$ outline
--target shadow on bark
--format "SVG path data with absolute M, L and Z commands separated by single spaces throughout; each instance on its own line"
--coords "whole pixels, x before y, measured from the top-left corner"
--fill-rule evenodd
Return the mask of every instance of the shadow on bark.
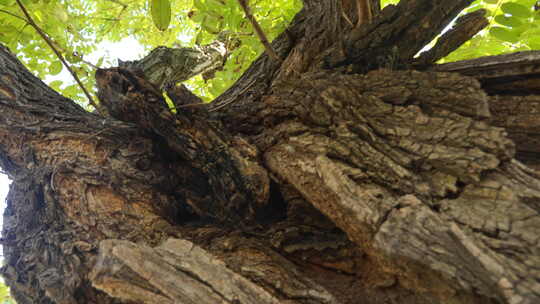
M 472 1 L 408 0 L 379 11 L 373 0 L 374 20 L 357 27 L 356 1 L 307 1 L 287 31 L 272 43 L 283 64 L 261 55 L 234 86 L 210 104 L 204 104 L 185 87 L 172 85 L 185 71 L 164 70 L 150 58 L 118 68 L 97 71 L 100 101 L 108 116 L 89 113 L 52 90 L 28 72 L 9 51 L 0 46 L 0 166 L 13 179 L 4 216 L 3 239 L 5 262 L 2 273 L 19 303 L 358 303 L 535 303 L 540 300 L 540 251 L 538 244 L 540 193 L 538 115 L 538 51 L 437 66 L 432 63 L 456 48 L 486 25 L 480 13 L 464 17 L 433 51 L 415 60 L 413 56 Z M 164 102 L 162 89 L 167 91 L 176 108 L 174 113 Z M 162 49 L 152 53 L 159 58 L 169 51 Z

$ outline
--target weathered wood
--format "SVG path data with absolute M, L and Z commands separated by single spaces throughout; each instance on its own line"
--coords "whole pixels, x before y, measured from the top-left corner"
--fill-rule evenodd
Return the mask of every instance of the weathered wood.
M 540 93 L 540 51 L 528 51 L 504 55 L 483 57 L 471 60 L 462 61 L 433 66 L 431 70 L 440 71 L 455 72 L 474 77 L 480 81 L 482 88 L 490 95 L 489 104 L 492 115 L 493 124 L 505 128 L 516 145 L 518 159 L 525 161 L 529 164 L 539 168 L 540 162 L 540 121 L 538 97 Z
M 493 118 L 492 123 L 497 126 L 502 127 L 508 132 L 509 136 L 516 144 L 517 155 L 518 159 L 527 161 L 528 164 L 540 165 L 540 95 L 520 96 L 497 95 L 490 97 L 489 102 Z
M 189 48 L 185 47 L 177 48 L 158 47 L 151 52 L 141 60 L 131 61 L 119 62 L 119 67 L 127 69 L 144 71 L 144 78 L 159 88 L 164 88 L 171 87 L 180 82 L 185 81 L 201 73 L 211 73 L 220 68 L 225 64 L 227 56 L 230 51 L 229 35 L 223 33 L 217 40 L 210 44 L 195 48 Z
M 325 67 L 332 68 L 347 65 L 353 65 L 356 71 L 364 72 L 382 67 L 392 67 L 410 64 L 417 53 L 432 40 L 467 6 L 473 1 L 469 0 L 451 1 L 437 0 L 402 0 L 396 6 L 392 5 L 385 7 L 374 21 L 367 26 L 353 29 L 343 42 L 345 51 L 340 53 L 336 51 L 329 53 L 325 59 Z
M 437 71 L 456 72 L 466 75 L 473 76 L 481 82 L 485 91 L 491 94 L 526 95 L 540 94 L 540 51 L 525 51 L 505 55 L 491 56 L 445 64 L 440 65 L 436 65 L 433 69 Z
M 248 248 L 239 248 L 240 244 L 228 243 L 228 250 L 234 250 L 237 255 L 242 255 L 245 259 L 234 261 L 230 258 L 223 260 L 189 241 L 169 238 L 164 244 L 154 248 L 118 240 L 106 240 L 101 243 L 99 256 L 95 267 L 91 274 L 93 285 L 116 298 L 147 303 L 199 303 L 203 304 L 228 303 L 338 303 L 334 296 L 316 283 L 302 276 L 293 264 L 274 253 L 261 251 L 252 245 L 251 251 L 259 251 L 258 254 L 245 254 Z M 228 263 L 240 263 L 235 271 L 228 267 Z M 268 289 L 260 282 L 268 284 L 273 287 Z M 264 269 L 267 275 L 260 273 L 260 269 Z M 274 291 L 282 289 L 283 293 L 278 293 Z
M 271 85 L 276 78 L 296 77 L 301 73 L 309 69 L 320 61 L 319 55 L 329 47 L 338 43 L 353 28 L 347 19 L 357 22 L 357 17 L 351 8 L 355 6 L 356 0 L 322 1 L 304 0 L 304 7 L 295 17 L 286 31 L 278 36 L 271 45 L 280 58 L 286 58 L 281 64 L 271 59 L 265 54 L 261 55 L 246 71 L 235 84 L 212 102 L 209 107 L 211 112 L 220 112 L 215 114 L 227 120 L 227 111 L 244 112 L 247 118 L 253 112 L 261 109 L 253 101 L 260 101 L 260 98 L 271 90 Z M 347 12 L 347 18 L 343 17 L 343 12 Z
M 484 120 L 490 115 L 486 96 L 476 80 L 455 74 L 380 71 L 362 75 L 338 75 L 318 74 L 305 77 L 303 82 L 283 84 L 267 102 L 269 116 L 287 112 L 287 118 L 268 129 L 258 140 L 269 169 L 302 193 L 303 197 L 326 215 L 358 245 L 400 281 L 417 280 L 419 276 L 440 276 L 446 280 L 450 290 L 469 290 L 510 303 L 534 303 L 540 299 L 535 262 L 540 253 L 534 238 L 517 240 L 540 229 L 536 205 L 540 200 L 540 182 L 537 175 L 513 161 L 513 143 L 505 137 L 504 129 L 489 126 Z M 267 146 L 263 138 L 274 138 L 280 136 L 279 144 Z M 510 244 L 513 248 L 505 250 L 496 249 Z M 520 218 L 527 219 L 526 224 L 518 224 Z M 466 204 L 472 201 L 479 206 Z
M 435 71 L 398 71 L 377 68 L 366 74 L 353 74 L 362 67 L 367 71 L 394 61 L 399 64 L 412 63 L 415 52 L 470 1 L 404 1 L 381 12 L 371 25 L 354 27 L 354 18 L 355 1 L 305 1 L 305 7 L 296 17 L 288 31 L 275 40 L 272 46 L 285 61 L 280 65 L 263 55 L 216 103 L 205 107 L 186 88 L 167 86 L 176 107 L 176 115 L 167 108 L 157 87 L 145 78 L 145 67 L 134 71 L 118 68 L 98 71 L 101 98 L 111 115 L 105 118 L 85 111 L 38 81 L 5 48 L 0 49 L 0 164 L 13 180 L 4 221 L 3 240 L 6 264 L 1 271 L 19 303 L 130 303 L 145 302 L 306 303 L 357 303 L 359 298 L 368 304 L 457 303 L 535 303 L 539 301 L 540 251 L 537 241 L 540 183 L 539 174 L 515 160 L 515 139 L 518 153 L 536 154 L 535 141 L 526 142 L 536 131 L 534 84 L 525 92 L 499 85 L 494 91 L 489 73 L 505 80 L 522 75 L 536 77 L 536 53 L 530 53 L 512 63 L 526 72 L 509 69 L 497 74 L 494 67 L 505 67 L 500 58 L 495 65 L 484 62 L 470 69 L 448 65 L 440 67 L 473 75 Z M 348 59 L 353 66 L 323 70 L 323 63 L 344 63 Z M 157 83 L 165 83 L 173 73 L 166 72 Z
M 162 140 L 173 153 L 203 175 L 203 179 L 207 180 L 206 189 L 207 198 L 194 199 L 187 197 L 186 201 L 198 215 L 236 223 L 253 220 L 259 211 L 268 203 L 269 191 L 269 179 L 265 170 L 256 163 L 257 149 L 240 138 L 232 138 L 219 130 L 219 125 L 215 126 L 203 115 L 193 115 L 193 112 L 182 112 L 181 107 L 175 115 L 169 109 L 158 89 L 143 78 L 128 70 L 120 68 L 98 70 L 96 77 L 99 90 L 98 95 L 102 104 L 108 111 L 111 116 L 122 121 L 135 123 L 143 130 L 156 136 L 156 140 Z

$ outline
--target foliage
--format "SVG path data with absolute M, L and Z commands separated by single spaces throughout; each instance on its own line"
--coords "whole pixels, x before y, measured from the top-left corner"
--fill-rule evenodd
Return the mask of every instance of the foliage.
M 263 52 L 263 47 L 236 0 L 107 0 L 95 1 L 73 0 L 21 0 L 37 23 L 45 31 L 75 70 L 87 88 L 94 88 L 94 67 L 86 62 L 89 54 L 98 50 L 99 43 L 103 41 L 117 42 L 126 37 L 133 37 L 148 50 L 161 45 L 172 47 L 202 45 L 214 40 L 219 33 L 226 30 L 240 41 L 240 46 L 232 52 L 223 70 L 216 73 L 215 78 L 205 82 L 200 76 L 186 83 L 199 95 L 209 101 L 229 87 L 257 56 Z M 540 49 L 540 16 L 533 9 L 536 0 L 476 0 L 468 10 L 484 8 L 489 11 L 490 27 L 448 57 L 444 61 L 457 60 L 521 50 Z M 0 0 L 0 42 L 7 46 L 40 78 L 60 73 L 63 67 L 46 44 L 26 22 L 15 0 Z M 270 41 L 283 31 L 301 7 L 301 0 L 251 0 L 248 4 Z M 80 90 L 74 83 L 65 83 L 60 80 L 52 80 L 48 84 L 74 100 L 84 100 Z M 105 56 L 93 63 L 97 66 L 115 65 L 116 58 Z M 395 4 L 399 0 L 381 0 L 382 5 Z
M 441 61 L 444 62 L 475 58 L 483 56 L 493 55 L 528 50 L 536 50 L 540 49 L 540 11 L 535 10 L 535 4 L 537 4 L 537 0 L 515 0 L 511 1 L 503 0 L 477 0 L 469 7 L 468 12 L 483 8 L 488 11 L 488 19 L 490 23 L 488 27 L 476 36 L 446 58 Z
M 0 281 L 0 304 L 14 304 L 16 303 L 10 295 L 9 290 L 9 288 L 2 282 L 4 281 Z
M 98 43 L 105 40 L 117 42 L 126 37 L 132 37 L 136 39 L 149 50 L 161 45 L 172 47 L 177 46 L 191 46 L 205 44 L 215 39 L 218 33 L 226 29 L 241 40 L 241 46 L 232 53 L 223 70 L 217 73 L 215 78 L 205 83 L 201 76 L 187 82 L 196 92 L 208 100 L 218 95 L 236 79 L 263 50 L 249 23 L 244 20 L 242 11 L 235 0 L 170 0 L 172 15 L 169 26 L 164 29 L 167 22 L 163 20 L 160 28 L 154 26 L 151 16 L 151 2 L 160 2 L 155 0 L 104 0 L 100 1 L 34 0 L 22 0 L 23 3 L 31 13 L 36 22 L 50 37 L 78 74 L 87 88 L 94 88 L 93 78 L 94 68 L 85 62 L 85 56 L 97 50 Z M 0 42 L 9 47 L 29 69 L 42 79 L 49 75 L 56 75 L 63 69 L 60 63 L 45 43 L 25 21 L 21 12 L 14 0 L 0 0 Z M 251 2 L 252 11 L 263 27 L 269 39 L 273 39 L 282 32 L 295 14 L 301 7 L 301 1 L 276 0 L 272 1 L 260 0 Z M 54 89 L 59 90 L 69 98 L 83 100 L 82 94 L 75 84 L 65 84 L 58 79 L 49 83 Z M 115 58 L 103 57 L 93 65 L 114 64 Z
M 171 5 L 169 0 L 151 0 L 151 9 L 152 19 L 155 25 L 159 30 L 163 31 L 167 29 L 170 23 L 171 19 Z
M 193 0 L 193 7 L 188 14 L 191 21 L 201 28 L 194 34 L 194 44 L 205 44 L 214 40 L 216 35 L 222 31 L 226 30 L 233 33 L 233 37 L 240 40 L 240 47 L 231 54 L 223 70 L 217 73 L 215 79 L 207 83 L 205 95 L 212 98 L 217 96 L 233 83 L 255 58 L 263 52 L 264 48 L 255 34 L 249 21 L 244 17 L 244 13 L 236 0 Z M 292 1 L 282 0 L 273 1 L 262 0 L 249 2 L 253 14 L 260 24 L 270 41 L 283 31 L 301 7 L 301 2 L 297 0 Z M 196 81 L 191 84 L 198 88 Z

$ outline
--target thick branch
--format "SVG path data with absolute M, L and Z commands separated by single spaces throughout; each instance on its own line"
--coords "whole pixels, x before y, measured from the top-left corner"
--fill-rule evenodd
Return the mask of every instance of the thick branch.
M 276 78 L 292 76 L 296 77 L 307 70 L 311 69 L 321 52 L 342 40 L 343 36 L 351 30 L 350 17 L 354 23 L 358 18 L 354 14 L 345 19 L 342 14 L 352 12 L 355 5 L 356 0 L 339 0 L 321 1 L 305 0 L 303 9 L 297 14 L 288 29 L 274 40 L 271 45 L 279 58 L 285 58 L 282 64 L 273 60 L 265 54 L 260 56 L 230 89 L 217 98 L 210 106 L 210 111 L 216 111 L 231 105 L 235 111 L 242 111 L 249 117 L 253 111 L 260 110 L 258 105 L 254 105 L 254 101 L 259 101 L 260 97 L 267 93 L 272 83 Z M 374 4 L 373 9 L 377 10 L 380 6 Z M 279 66 L 284 67 L 277 73 Z
M 458 48 L 464 43 L 468 41 L 475 35 L 488 25 L 489 21 L 484 16 L 487 10 L 481 9 L 465 15 L 457 19 L 453 27 L 439 38 L 438 39 L 436 44 L 429 50 L 421 54 L 419 58 L 415 60 L 414 65 L 420 66 L 424 66 L 432 64 L 451 53 Z
M 76 104 L 55 92 L 25 69 L 10 52 L 0 45 L 0 113 L 0 156 L 2 167 L 13 181 L 7 201 L 2 234 L 5 263 L 1 271 L 18 303 L 73 303 L 78 301 L 77 297 L 92 299 L 100 303 L 111 303 L 111 299 L 88 286 L 86 275 L 93 262 L 92 258 L 98 241 L 106 236 L 147 242 L 160 241 L 151 231 L 171 231 L 171 224 L 185 211 L 173 193 L 179 181 L 171 169 L 171 161 L 152 161 L 160 148 L 155 145 L 134 126 L 87 112 Z
M 540 94 L 540 51 L 524 51 L 505 55 L 491 56 L 433 66 L 433 70 L 448 72 L 456 72 L 465 75 L 473 76 L 481 82 L 485 91 L 491 94 L 512 94 L 517 95 Z
M 505 137 L 506 131 L 483 122 L 490 117 L 486 95 L 474 79 L 448 73 L 395 72 L 380 70 L 364 75 L 334 75 L 317 74 L 299 81 L 276 85 L 275 94 L 265 100 L 270 109 L 260 115 L 270 128 L 255 139 L 265 156 L 266 165 L 285 182 L 291 184 L 312 204 L 326 215 L 385 269 L 396 269 L 395 274 L 403 283 L 411 280 L 418 283 L 418 276 L 440 277 L 450 289 L 475 291 L 503 302 L 534 303 L 540 299 L 540 287 L 537 282 L 539 249 L 534 232 L 539 228 L 540 181 L 536 174 L 513 160 L 513 143 Z M 265 138 L 280 138 L 279 144 L 273 144 Z
M 227 32 L 224 32 L 219 35 L 217 40 L 212 43 L 201 47 L 185 48 L 175 48 L 159 47 L 155 49 L 142 59 L 135 61 L 119 61 L 119 67 L 133 72 L 138 74 L 149 82 L 158 89 L 166 92 L 171 99 L 176 109 L 188 107 L 203 107 L 202 100 L 194 95 L 183 85 L 177 87 L 177 84 L 189 79 L 199 74 L 205 74 L 209 75 L 223 67 L 226 61 L 228 54 L 235 45 Z
M 444 0 L 401 0 L 397 6 L 390 5 L 384 8 L 377 18 L 368 26 L 354 29 L 346 39 L 345 44 L 345 53 L 340 55 L 335 51 L 325 59 L 326 67 L 336 67 L 353 63 L 361 71 L 367 71 L 382 66 L 397 66 L 410 63 L 418 52 L 431 41 L 466 7 L 470 4 L 472 0 L 448 1 Z M 333 47 L 338 50 L 337 46 Z
M 168 147 L 207 178 L 210 196 L 206 199 L 196 201 L 192 200 L 188 201 L 197 214 L 203 217 L 217 218 L 223 221 L 243 222 L 254 219 L 259 208 L 264 207 L 268 200 L 269 190 L 269 180 L 265 170 L 255 163 L 257 153 L 256 149 L 243 140 L 228 137 L 209 121 L 204 109 L 198 109 L 197 113 L 179 110 L 176 116 L 171 112 L 160 93 L 151 83 L 128 70 L 116 68 L 97 71 L 96 78 L 98 84 L 100 101 L 116 119 L 137 124 L 142 129 L 152 133 L 165 141 Z
M 159 47 L 155 49 L 142 59 L 137 61 L 120 62 L 119 66 L 126 69 L 139 70 L 143 72 L 145 78 L 159 88 L 172 87 L 178 83 L 189 79 L 199 74 L 212 72 L 224 65 L 228 52 L 227 45 L 228 35 L 222 34 L 219 39 L 212 43 L 201 47 L 187 48 L 175 48 Z
M 431 70 L 454 72 L 475 77 L 479 80 L 483 88 L 488 94 L 493 95 L 490 99 L 490 107 L 493 117 L 493 124 L 505 128 L 516 145 L 518 153 L 518 159 L 525 161 L 529 164 L 539 166 L 538 156 L 540 152 L 540 135 L 539 106 L 538 97 L 533 95 L 540 95 L 540 51 L 529 51 L 504 55 L 492 56 L 432 66 Z

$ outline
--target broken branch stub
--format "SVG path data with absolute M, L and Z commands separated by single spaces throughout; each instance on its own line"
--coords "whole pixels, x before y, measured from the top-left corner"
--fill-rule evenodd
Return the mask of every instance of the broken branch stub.
M 190 206 L 201 216 L 231 222 L 249 222 L 257 216 L 257 212 L 267 204 L 269 195 L 269 179 L 265 170 L 256 163 L 257 150 L 243 139 L 232 137 L 219 130 L 219 122 L 209 120 L 204 108 L 195 112 L 178 110 L 174 115 L 167 106 L 159 90 L 142 76 L 122 68 L 98 70 L 96 78 L 99 89 L 98 95 L 102 104 L 107 108 L 111 116 L 120 120 L 136 124 L 143 130 L 156 136 L 155 140 L 164 140 L 168 147 L 207 178 L 208 182 L 210 198 L 202 202 L 189 201 Z M 191 96 L 183 94 L 187 99 Z

